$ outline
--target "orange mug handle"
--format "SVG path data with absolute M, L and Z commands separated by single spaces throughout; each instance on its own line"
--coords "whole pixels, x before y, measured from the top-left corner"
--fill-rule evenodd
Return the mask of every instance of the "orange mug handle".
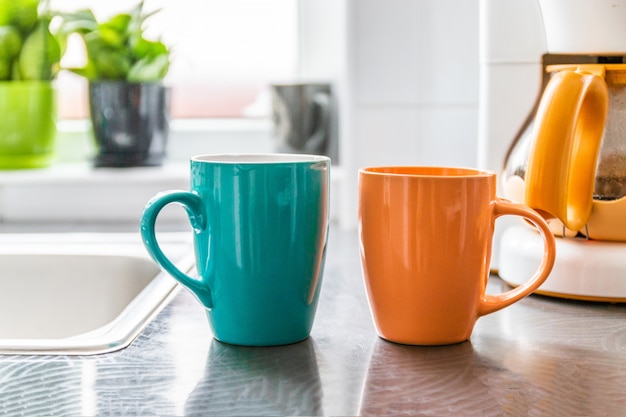
M 534 210 L 522 204 L 516 203 L 497 197 L 493 204 L 493 213 L 494 219 L 504 215 L 514 215 L 523 217 L 536 227 L 543 239 L 544 245 L 544 255 L 541 262 L 534 275 L 521 285 L 515 288 L 505 292 L 497 294 L 485 294 L 479 305 L 478 314 L 480 316 L 492 313 L 510 305 L 529 295 L 542 285 L 552 271 L 556 257 L 556 246 L 555 239 L 545 219 L 538 213 Z
M 548 217 L 557 217 L 568 229 L 576 231 L 584 227 L 591 213 L 592 208 L 595 171 L 608 110 L 608 88 L 603 78 L 605 70 L 603 65 L 587 65 L 579 67 L 576 71 L 567 70 L 555 73 L 546 87 L 537 111 L 525 180 L 525 203 Z

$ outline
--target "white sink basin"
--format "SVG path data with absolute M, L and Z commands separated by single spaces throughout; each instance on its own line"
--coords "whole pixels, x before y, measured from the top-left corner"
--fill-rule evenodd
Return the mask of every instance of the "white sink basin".
M 128 346 L 149 322 L 177 292 L 178 286 L 175 280 L 162 272 L 148 256 L 137 234 L 0 234 L 0 354 L 57 354 L 84 355 L 111 352 Z M 164 250 L 177 264 L 181 270 L 190 271 L 193 266 L 193 251 L 188 234 L 172 233 L 161 233 L 159 237 Z

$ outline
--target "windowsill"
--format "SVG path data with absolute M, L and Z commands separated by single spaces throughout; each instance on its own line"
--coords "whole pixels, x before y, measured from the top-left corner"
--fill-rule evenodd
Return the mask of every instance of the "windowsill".
M 175 119 L 170 121 L 170 126 L 173 131 L 248 131 L 269 131 L 271 128 L 271 120 L 264 118 L 206 118 L 202 119 L 196 118 L 188 119 Z M 88 119 L 65 119 L 57 122 L 58 129 L 63 132 L 87 132 L 90 128 L 90 123 Z
M 189 189 L 188 161 L 191 156 L 212 153 L 265 153 L 273 151 L 271 136 L 271 121 L 264 119 L 249 120 L 229 119 L 213 120 L 176 120 L 171 123 L 167 160 L 162 167 L 130 168 L 94 168 L 90 162 L 94 149 L 88 120 L 63 121 L 58 124 L 58 158 L 49 168 L 29 170 L 0 171 L 0 224 L 51 223 L 67 224 L 124 223 L 137 223 L 146 202 L 160 191 L 171 189 Z M 188 225 L 184 211 L 177 207 L 165 207 L 160 222 L 172 225 Z M 336 212 L 337 198 L 342 172 L 337 166 L 331 169 L 331 219 Z
M 177 119 L 171 121 L 167 149 L 169 161 L 187 161 L 193 155 L 208 153 L 272 152 L 273 147 L 271 136 L 272 122 L 268 119 Z M 95 152 L 90 123 L 86 118 L 81 120 L 62 120 L 57 123 L 57 163 L 72 163 L 89 161 Z

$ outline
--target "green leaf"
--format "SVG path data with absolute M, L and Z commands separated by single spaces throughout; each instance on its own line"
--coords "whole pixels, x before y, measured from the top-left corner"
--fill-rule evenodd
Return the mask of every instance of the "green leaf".
M 19 81 L 23 79 L 22 78 L 19 69 L 19 63 L 17 59 L 14 59 L 11 68 L 11 74 L 10 79 L 15 81 Z
M 123 48 L 125 44 L 127 37 L 126 33 L 121 33 L 112 28 L 105 25 L 100 25 L 97 35 L 102 41 L 105 45 L 115 48 Z
M 81 35 L 83 35 L 97 30 L 98 24 L 94 15 L 90 10 L 80 10 L 73 13 L 57 13 L 60 22 L 54 34 L 59 42 L 63 56 L 67 48 L 67 42 L 70 35 L 75 33 Z
M 97 75 L 98 78 L 107 79 L 126 79 L 131 65 L 131 59 L 126 55 L 120 53 L 117 50 L 103 49 L 95 56 L 91 60 L 96 69 Z
M 38 20 L 38 10 L 39 0 L 14 0 L 13 11 L 10 21 L 10 23 L 17 27 L 24 35 L 30 32 L 36 24 Z
M 18 58 L 19 73 L 22 79 L 27 80 L 50 80 L 55 76 L 58 69 L 61 54 L 60 47 L 56 39 L 49 31 L 49 19 L 41 18 L 36 27 L 24 41 L 23 45 Z
M 0 26 L 0 58 L 6 60 L 10 60 L 18 55 L 20 51 L 22 44 L 22 40 L 18 30 L 12 26 Z
M 120 34 L 124 34 L 128 32 L 129 24 L 132 20 L 132 16 L 127 13 L 121 13 L 114 16 L 106 22 L 101 25 L 111 29 L 115 31 Z
M 12 68 L 12 61 L 9 59 L 4 59 L 0 60 L 0 80 L 10 80 L 11 76 Z
M 87 9 L 78 11 L 74 13 L 56 13 L 61 19 L 61 23 L 56 34 L 64 51 L 69 36 L 73 33 L 78 33 L 83 39 L 87 54 L 87 65 L 82 68 L 65 68 L 75 73 L 86 77 L 91 80 L 101 78 L 105 79 L 152 80 L 162 79 L 166 74 L 169 68 L 169 50 L 163 42 L 145 39 L 143 35 L 143 25 L 145 20 L 160 10 L 143 13 L 143 0 L 127 13 L 119 13 L 104 22 L 99 23 L 92 12 Z
M 13 12 L 14 4 L 15 4 L 14 0 L 0 0 L 0 25 L 9 25 Z
M 55 34 L 63 34 L 67 35 L 73 33 L 87 33 L 98 29 L 98 23 L 92 11 L 87 9 L 83 9 L 72 13 L 57 13 L 56 15 L 60 18 L 61 22 Z
M 98 24 L 93 22 L 89 20 L 74 20 L 70 21 L 62 21 L 55 33 L 56 36 L 63 35 L 68 35 L 73 33 L 77 33 L 82 34 L 91 32 L 98 29 Z
M 146 57 L 155 57 L 159 55 L 164 55 L 168 53 L 168 50 L 165 44 L 159 41 L 148 40 L 142 37 L 132 37 L 129 41 L 132 53 L 138 60 L 142 59 Z
M 136 62 L 129 70 L 127 80 L 133 82 L 152 82 L 162 80 L 165 76 L 169 68 L 170 61 L 168 55 L 159 55 L 155 57 L 147 57 Z
M 67 70 L 78 75 L 86 78 L 90 80 L 92 79 L 96 79 L 97 78 L 97 74 L 96 69 L 91 63 L 87 63 L 87 65 L 83 67 L 70 67 L 64 68 Z

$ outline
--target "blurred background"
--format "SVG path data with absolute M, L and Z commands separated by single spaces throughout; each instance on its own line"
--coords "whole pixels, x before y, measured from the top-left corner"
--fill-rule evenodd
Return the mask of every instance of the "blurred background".
M 171 119 L 166 162 L 159 170 L 94 170 L 88 165 L 93 153 L 93 141 L 89 139 L 87 80 L 68 71 L 61 71 L 55 80 L 58 98 L 58 149 L 54 165 L 42 175 L 38 172 L 0 172 L 0 225 L 16 221 L 120 221 L 135 222 L 146 200 L 159 189 L 187 188 L 186 161 L 195 154 L 229 152 L 270 152 L 276 150 L 270 84 L 288 82 L 329 83 L 332 87 L 339 164 L 333 167 L 332 219 L 347 228 L 356 228 L 356 182 L 358 168 L 365 165 L 402 164 L 476 166 L 477 156 L 479 54 L 478 41 L 479 0 L 288 0 L 144 0 L 144 10 L 160 10 L 146 24 L 146 36 L 161 40 L 171 48 L 172 63 L 164 82 L 171 91 Z M 74 11 L 89 7 L 101 20 L 135 6 L 123 0 L 50 0 L 52 11 Z M 61 63 L 65 66 L 84 65 L 85 55 L 77 36 L 71 37 Z M 59 196 L 54 202 L 40 201 L 33 207 L 23 186 L 38 187 L 45 175 L 46 190 Z M 61 194 L 70 182 L 95 190 L 93 202 L 72 201 L 71 193 Z M 125 197 L 105 198 L 104 186 Z
M 236 0 L 227 2 L 215 0 L 183 0 L 174 2 L 162 0 L 145 0 L 144 5 L 146 12 L 161 10 L 146 22 L 146 35 L 154 39 L 160 39 L 172 48 L 172 64 L 166 81 L 173 87 L 172 118 L 269 117 L 269 100 L 259 110 L 255 110 L 254 103 L 262 98 L 261 93 L 269 81 L 293 78 L 297 73 L 298 49 L 298 2 L 287 0 Z M 61 95 L 60 117 L 72 119 L 87 117 L 88 108 L 85 102 L 85 79 L 64 71 L 59 76 L 58 82 Z M 134 4 L 123 0 L 102 1 L 92 0 L 51 0 L 51 8 L 56 11 L 73 11 L 85 8 L 91 9 L 98 18 L 104 20 L 122 11 L 130 10 Z M 66 66 L 81 64 L 85 59 L 78 35 L 74 36 L 62 63 Z

